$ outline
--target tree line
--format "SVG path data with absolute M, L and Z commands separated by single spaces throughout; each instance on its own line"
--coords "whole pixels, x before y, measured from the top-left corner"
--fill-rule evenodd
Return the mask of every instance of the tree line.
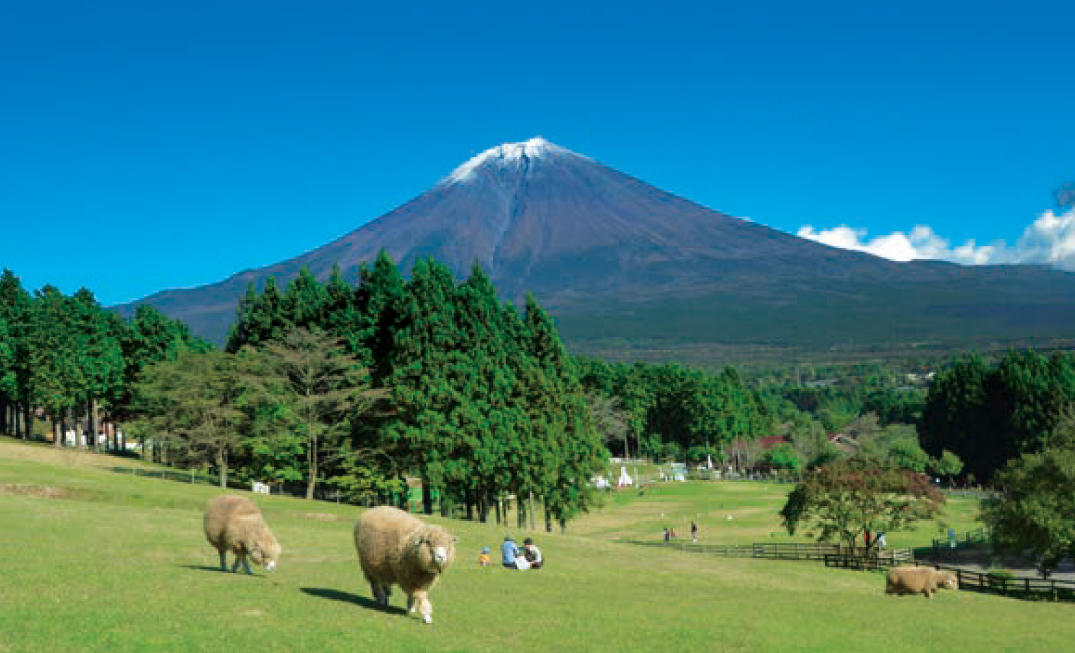
M 25 439 L 34 438 L 35 413 L 40 413 L 51 421 L 55 446 L 61 446 L 69 429 L 83 423 L 91 447 L 121 449 L 115 424 L 131 416 L 132 392 L 144 369 L 153 363 L 173 359 L 184 351 L 207 351 L 211 345 L 192 335 L 186 325 L 168 318 L 150 306 L 139 306 L 128 320 L 102 307 L 90 290 L 81 289 L 69 296 L 50 284 L 30 293 L 11 270 L 0 272 L 0 432 Z M 106 443 L 101 443 L 98 434 L 110 436 Z

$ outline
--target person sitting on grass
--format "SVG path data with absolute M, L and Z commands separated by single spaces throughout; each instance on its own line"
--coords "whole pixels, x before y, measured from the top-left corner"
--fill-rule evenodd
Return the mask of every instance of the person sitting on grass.
M 532 539 L 528 537 L 524 541 L 524 554 L 529 562 L 531 569 L 540 569 L 543 565 L 543 557 L 539 548 L 534 544 Z
M 512 537 L 507 535 L 501 547 L 502 553 L 502 561 L 503 567 L 511 569 L 517 569 L 516 559 L 520 554 L 518 547 Z

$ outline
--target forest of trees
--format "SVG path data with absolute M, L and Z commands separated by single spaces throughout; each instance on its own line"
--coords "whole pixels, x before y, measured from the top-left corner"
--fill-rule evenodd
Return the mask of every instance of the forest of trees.
M 970 354 L 958 359 L 938 373 L 931 386 L 919 425 L 921 442 L 926 451 L 936 455 L 943 450 L 949 450 L 964 460 L 966 476 L 973 482 L 988 483 L 1006 463 L 1022 454 L 1039 452 L 1075 397 L 1075 355 L 1059 351 L 1047 356 L 1031 350 L 1019 351 L 1009 351 L 996 365 L 989 365 L 979 354 Z
M 759 469 L 796 476 L 841 461 L 987 483 L 1005 466 L 1041 452 L 1075 397 L 1075 357 L 1013 350 L 992 366 L 976 354 L 951 361 L 930 382 L 889 365 L 755 369 L 749 378 L 732 366 L 713 373 L 675 364 L 612 363 L 568 354 L 551 319 L 532 296 L 520 310 L 502 300 L 479 265 L 462 281 L 436 260 L 418 260 L 407 279 L 384 252 L 372 265 L 360 267 L 358 284 L 347 283 L 338 269 L 323 283 L 305 269 L 283 289 L 271 278 L 260 288 L 250 285 L 223 350 L 193 336 L 185 326 L 142 304 L 127 319 L 101 306 L 88 289 L 66 296 L 51 285 L 29 293 L 9 269 L 0 276 L 0 433 L 65 445 L 67 432 L 86 433 L 89 446 L 127 453 L 120 432 L 135 436 L 143 456 L 158 462 L 215 471 L 221 483 L 258 481 L 302 487 L 310 499 L 328 492 L 353 500 L 406 501 L 408 478 L 422 487 L 422 508 L 484 520 L 505 520 L 504 499 L 514 497 L 520 522 L 562 525 L 594 504 L 590 480 L 605 470 L 609 455 Z
M 748 381 L 732 366 L 713 374 L 677 365 L 614 364 L 568 356 L 551 320 L 531 297 L 521 313 L 502 302 L 479 266 L 461 284 L 437 261 L 419 261 L 406 281 L 386 254 L 361 271 L 357 287 L 345 281 L 338 270 L 323 284 L 305 270 L 283 289 L 270 278 L 261 288 L 249 287 L 223 352 L 191 336 L 184 326 L 143 305 L 128 321 L 99 306 L 87 290 L 66 298 L 51 286 L 29 295 L 9 270 L 3 279 L 0 324 L 0 404 L 5 432 L 29 436 L 27 410 L 40 409 L 60 433 L 74 427 L 76 416 L 87 432 L 98 432 L 98 412 L 107 423 L 122 421 L 149 446 L 155 461 L 216 468 L 223 479 L 231 469 L 236 479 L 305 484 L 310 497 L 323 482 L 353 498 L 402 494 L 405 473 L 421 478 L 428 510 L 434 494 L 483 518 L 503 493 L 550 498 L 548 520 L 562 520 L 588 505 L 585 491 L 562 491 L 565 482 L 583 483 L 607 449 L 617 455 L 769 467 L 796 471 L 844 455 L 828 443 L 825 435 L 843 429 L 873 440 L 872 450 L 901 440 L 911 467 L 925 459 L 907 434 L 921 406 L 923 391 L 897 387 L 893 371 L 882 368 L 857 369 L 833 385 L 804 384 L 800 369 L 794 382 L 773 372 Z M 287 368 L 301 363 L 347 382 L 300 385 L 287 379 Z M 775 435 L 784 442 L 762 450 L 758 442 Z M 298 331 L 319 344 L 296 344 Z
M 115 424 L 131 417 L 132 392 L 143 370 L 153 363 L 173 359 L 185 351 L 207 352 L 211 345 L 193 336 L 185 325 L 166 317 L 150 306 L 140 306 L 128 321 L 101 306 L 90 291 L 83 288 L 69 297 L 48 285 L 30 294 L 11 270 L 4 270 L 0 277 L 0 432 L 26 439 L 34 438 L 35 415 L 39 412 L 52 424 L 55 446 L 62 446 L 64 433 L 80 421 L 88 432 L 110 434 L 107 447 L 117 449 Z M 89 438 L 92 447 L 102 448 L 96 437 Z

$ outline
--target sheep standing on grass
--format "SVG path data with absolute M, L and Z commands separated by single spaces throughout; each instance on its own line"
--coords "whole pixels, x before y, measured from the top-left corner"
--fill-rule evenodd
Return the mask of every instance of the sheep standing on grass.
M 231 571 L 236 572 L 241 563 L 247 574 L 252 574 L 248 559 L 272 572 L 283 549 L 264 521 L 260 509 L 251 501 L 241 496 L 227 495 L 216 497 L 210 502 L 204 517 L 204 529 L 207 540 L 219 553 L 221 570 L 226 572 L 226 553 L 230 550 L 237 556 Z
M 408 611 L 412 613 L 417 609 L 425 623 L 432 623 L 432 604 L 427 596 L 441 575 L 454 560 L 456 538 L 442 527 L 427 524 L 406 512 L 392 507 L 384 506 L 368 510 L 357 521 L 354 530 L 355 545 L 364 576 L 370 584 L 376 603 L 387 608 L 393 583 L 398 584 L 408 596 Z
M 899 595 L 923 593 L 927 598 L 931 598 L 938 589 L 958 589 L 958 580 L 955 572 L 936 570 L 926 567 L 902 566 L 891 569 L 887 576 L 886 593 Z

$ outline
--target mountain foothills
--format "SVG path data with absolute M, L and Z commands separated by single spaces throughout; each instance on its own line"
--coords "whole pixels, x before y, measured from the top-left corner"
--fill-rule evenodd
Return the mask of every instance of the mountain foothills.
M 420 196 L 335 241 L 307 253 L 200 288 L 160 292 L 119 310 L 129 313 L 136 304 L 149 304 L 188 324 L 195 333 L 221 344 L 236 317 L 236 307 L 252 283 L 259 289 L 272 277 L 282 288 L 305 268 L 322 281 L 338 266 L 349 281 L 357 279 L 356 267 L 385 250 L 406 275 L 422 256 L 444 262 L 460 280 L 480 263 L 503 298 L 519 304 L 528 290 L 555 316 L 566 342 L 582 351 L 597 343 L 620 340 L 831 347 L 842 343 L 976 342 L 1061 336 L 1075 319 L 1075 274 L 1028 266 L 965 266 L 933 261 L 897 263 L 862 253 L 832 248 L 702 207 L 537 137 L 527 142 L 497 146 L 471 159 Z

